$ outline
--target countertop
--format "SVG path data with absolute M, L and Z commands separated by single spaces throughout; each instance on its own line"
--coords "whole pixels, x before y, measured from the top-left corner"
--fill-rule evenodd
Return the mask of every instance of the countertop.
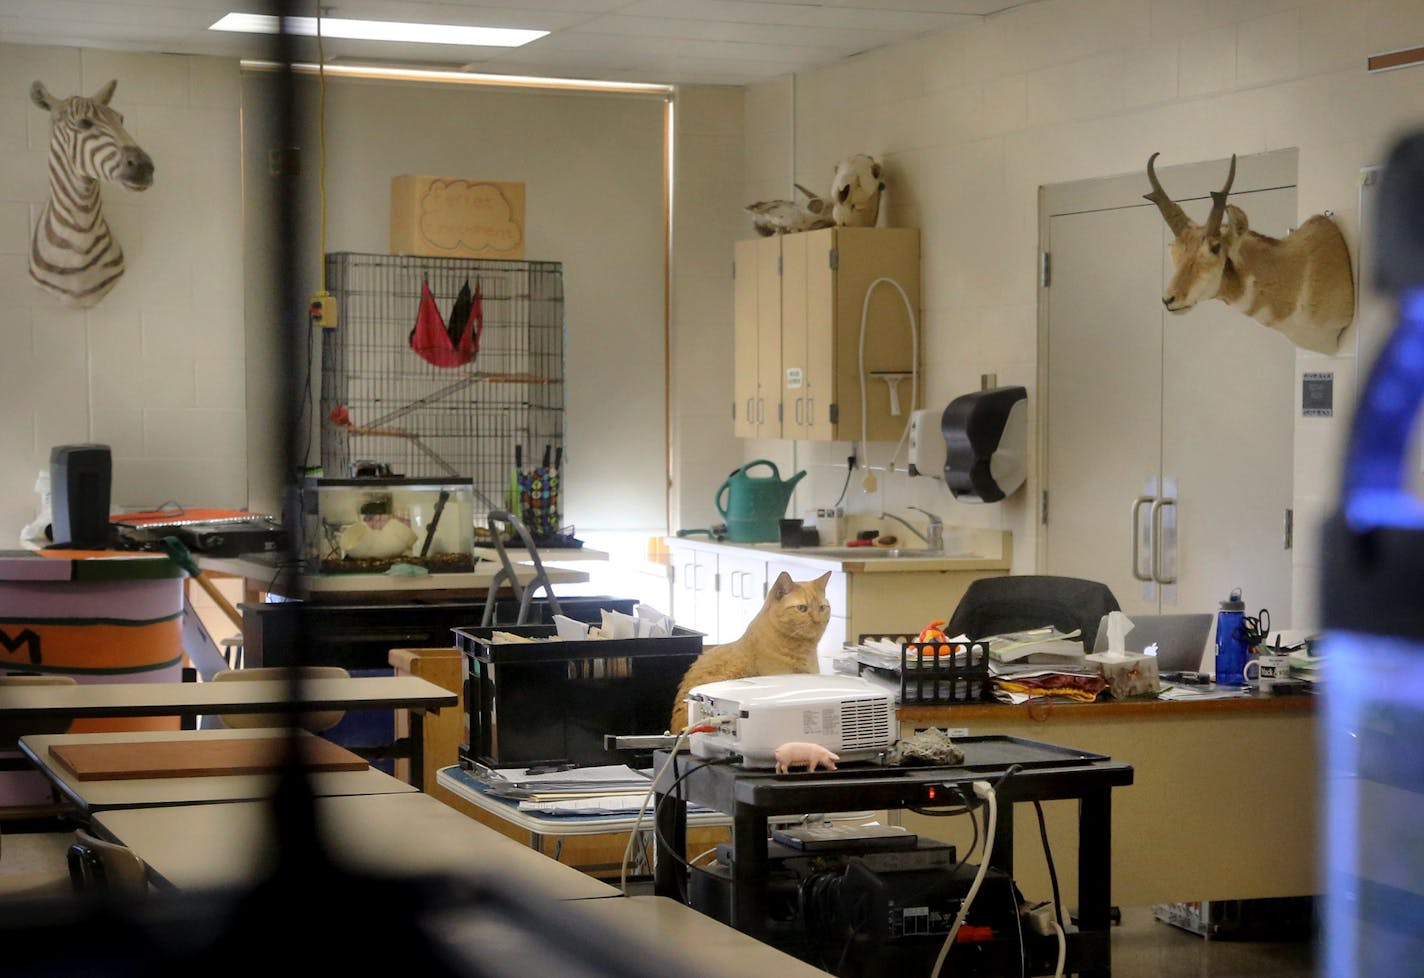
M 1008 531 L 976 530 L 968 533 L 968 548 L 965 552 L 929 554 L 915 548 L 891 549 L 868 547 L 825 546 L 788 548 L 776 543 L 741 543 L 684 537 L 668 537 L 667 543 L 681 548 L 718 553 L 756 555 L 761 557 L 850 573 L 889 573 L 990 570 L 1007 570 L 1011 561 L 1011 536 Z

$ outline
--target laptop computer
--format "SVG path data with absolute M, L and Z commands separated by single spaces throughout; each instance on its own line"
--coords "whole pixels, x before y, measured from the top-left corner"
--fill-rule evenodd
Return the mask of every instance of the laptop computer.
M 1127 651 L 1139 653 L 1156 644 L 1159 673 L 1201 671 L 1214 631 L 1215 614 L 1207 613 L 1157 615 L 1149 614 L 1127 615 L 1133 624 L 1123 640 Z M 1107 651 L 1108 646 L 1107 615 L 1099 622 L 1093 652 Z

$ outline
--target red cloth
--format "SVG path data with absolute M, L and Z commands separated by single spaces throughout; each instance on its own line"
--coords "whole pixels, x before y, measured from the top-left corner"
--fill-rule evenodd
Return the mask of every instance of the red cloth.
M 423 281 L 416 323 L 409 337 L 410 348 L 428 362 L 437 367 L 446 368 L 462 366 L 472 361 L 478 351 L 479 339 L 483 329 L 482 296 L 478 283 L 471 300 L 467 281 L 452 313 L 452 322 L 447 326 L 439 311 L 427 282 Z

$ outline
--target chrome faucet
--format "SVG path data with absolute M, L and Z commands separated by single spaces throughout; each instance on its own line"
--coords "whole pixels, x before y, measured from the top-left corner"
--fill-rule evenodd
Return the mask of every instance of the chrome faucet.
M 912 506 L 907 508 L 919 511 L 930 518 L 925 533 L 921 533 L 914 525 L 896 514 L 882 512 L 879 517 L 893 519 L 904 526 L 925 544 L 929 552 L 938 553 L 943 551 L 943 530 L 944 524 L 941 517 L 920 507 Z

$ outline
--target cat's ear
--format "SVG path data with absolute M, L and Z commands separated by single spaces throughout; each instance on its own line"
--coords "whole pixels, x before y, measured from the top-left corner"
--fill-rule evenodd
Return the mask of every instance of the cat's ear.
M 793 583 L 789 573 L 782 571 L 774 582 L 770 591 L 770 596 L 776 599 L 780 599 L 790 593 Z
M 832 572 L 828 571 L 816 579 L 812 582 L 819 590 L 824 591 L 832 575 Z

